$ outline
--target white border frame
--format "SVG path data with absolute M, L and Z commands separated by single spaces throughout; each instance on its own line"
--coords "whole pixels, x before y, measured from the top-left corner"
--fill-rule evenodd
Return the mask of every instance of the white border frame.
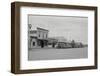
M 90 66 L 94 65 L 94 11 L 90 10 L 84 10 L 68 9 L 64 9 L 48 8 L 32 7 L 21 7 L 20 10 L 20 31 L 21 29 L 20 34 L 20 45 L 21 43 L 20 48 L 21 46 L 20 51 L 20 68 L 21 70 L 30 69 L 36 69 L 51 68 L 67 67 L 84 66 L 88 66 L 92 65 Z M 53 15 L 68 16 L 79 16 L 88 17 L 88 58 L 86 59 L 70 59 L 66 60 L 68 59 L 62 60 L 51 60 L 35 61 L 28 61 L 28 45 L 27 47 L 28 41 L 28 35 L 27 37 L 28 33 L 27 31 L 28 29 L 28 22 L 27 18 L 28 20 L 27 15 L 29 14 L 34 14 L 49 15 Z

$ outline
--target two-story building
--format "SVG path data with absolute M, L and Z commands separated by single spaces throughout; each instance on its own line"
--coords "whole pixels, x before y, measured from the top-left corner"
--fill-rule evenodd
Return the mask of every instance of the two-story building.
M 48 42 L 48 30 L 41 28 L 38 27 L 37 30 L 37 37 L 38 39 L 37 40 L 38 46 L 45 47 L 43 46 L 47 46 Z
M 40 47 L 42 48 L 48 45 L 48 33 L 49 31 L 45 29 L 37 27 L 37 30 L 29 30 L 28 37 L 29 35 L 28 40 L 28 42 L 29 48 L 33 48 Z

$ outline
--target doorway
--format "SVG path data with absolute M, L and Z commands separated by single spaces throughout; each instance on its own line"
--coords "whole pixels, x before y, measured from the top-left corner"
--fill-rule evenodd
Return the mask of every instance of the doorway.
M 44 48 L 44 42 L 45 41 L 41 40 L 40 41 L 41 48 Z

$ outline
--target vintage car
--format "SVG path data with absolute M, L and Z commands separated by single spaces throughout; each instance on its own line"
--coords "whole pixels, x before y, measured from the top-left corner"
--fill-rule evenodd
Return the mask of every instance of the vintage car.
M 72 48 L 71 44 L 69 43 L 63 42 L 59 42 L 54 46 L 57 48 Z

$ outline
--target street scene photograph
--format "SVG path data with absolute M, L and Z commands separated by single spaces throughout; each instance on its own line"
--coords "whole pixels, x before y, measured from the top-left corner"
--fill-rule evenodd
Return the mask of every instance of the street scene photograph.
M 27 29 L 28 35 L 28 59 L 29 61 L 36 60 L 49 60 L 66 59 L 77 59 L 88 58 L 88 17 L 74 16 L 66 16 L 50 15 L 39 15 L 29 14 L 28 17 L 28 31 Z

